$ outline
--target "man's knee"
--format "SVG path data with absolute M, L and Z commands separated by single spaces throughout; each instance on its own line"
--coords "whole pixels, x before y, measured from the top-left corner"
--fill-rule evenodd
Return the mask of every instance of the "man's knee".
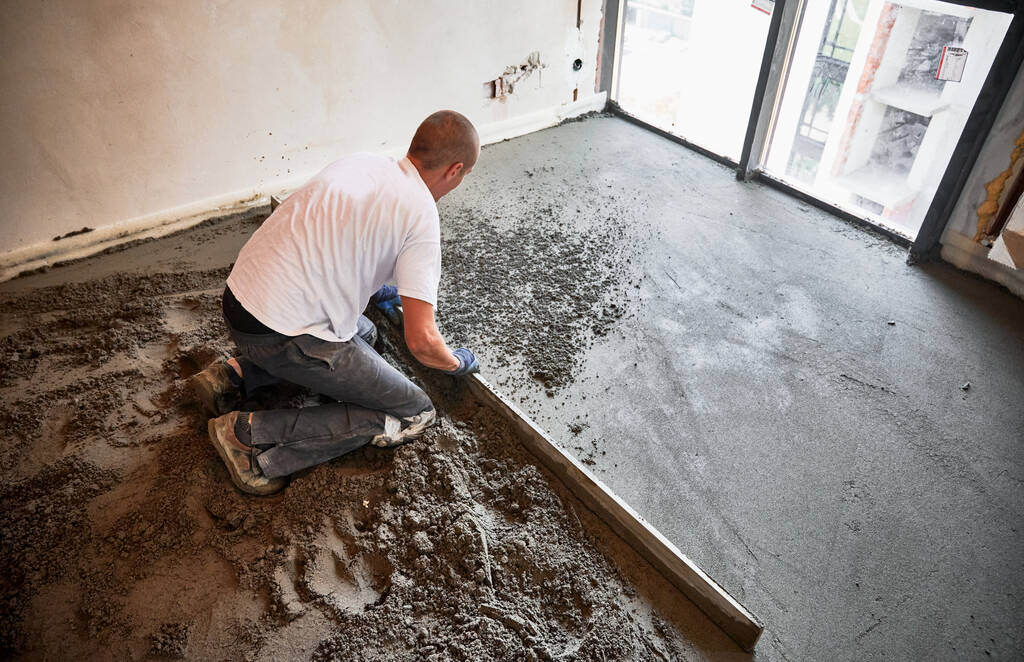
M 427 394 L 420 389 L 418 389 L 419 391 L 418 395 L 422 396 L 418 399 L 418 404 L 420 407 L 419 411 L 422 412 L 430 410 L 434 410 L 434 406 L 431 400 Z
M 407 385 L 405 401 L 401 408 L 403 417 L 417 416 L 425 412 L 434 411 L 434 405 L 430 398 L 421 386 L 410 380 L 408 380 Z

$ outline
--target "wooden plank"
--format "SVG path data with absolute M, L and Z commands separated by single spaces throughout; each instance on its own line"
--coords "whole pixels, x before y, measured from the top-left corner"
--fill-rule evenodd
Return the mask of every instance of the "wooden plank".
M 480 402 L 500 414 L 517 430 L 524 445 L 591 510 L 699 608 L 744 650 L 752 651 L 763 630 L 763 625 L 710 577 L 572 456 L 562 451 L 546 433 L 506 398 L 500 394 L 480 375 L 474 374 L 465 379 L 469 389 Z

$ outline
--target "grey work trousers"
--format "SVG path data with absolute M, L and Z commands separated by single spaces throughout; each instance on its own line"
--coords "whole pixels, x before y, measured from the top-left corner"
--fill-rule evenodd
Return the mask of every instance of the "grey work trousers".
M 357 335 L 345 342 L 328 342 L 309 335 L 291 337 L 276 333 L 254 334 L 239 331 L 226 323 L 241 355 L 236 358 L 242 370 L 243 386 L 247 393 L 266 386 L 286 382 L 302 386 L 337 401 L 313 407 L 259 411 L 253 413 L 251 425 L 252 446 L 263 449 L 255 458 L 265 477 L 272 478 L 286 475 L 324 462 L 366 445 L 376 435 L 383 433 L 386 414 L 402 419 L 416 415 L 433 407 L 427 394 L 381 357 L 370 345 L 376 340 L 376 327 L 364 316 L 359 317 Z

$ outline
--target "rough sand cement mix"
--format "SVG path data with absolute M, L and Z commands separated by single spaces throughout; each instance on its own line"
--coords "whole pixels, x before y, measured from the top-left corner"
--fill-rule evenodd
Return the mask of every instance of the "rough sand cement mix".
M 204 433 L 205 421 L 181 387 L 181 378 L 231 350 L 218 309 L 225 268 L 139 275 L 120 274 L 4 296 L 0 350 L 0 394 L 5 444 L 0 451 L 3 615 L 0 630 L 1 650 L 31 659 L 144 659 L 151 656 L 196 659 L 565 659 L 677 659 L 694 655 L 695 638 L 719 646 L 717 635 L 664 620 L 648 599 L 660 589 L 642 587 L 647 569 L 523 452 L 504 426 L 454 388 L 455 381 L 423 374 L 441 412 L 439 424 L 424 439 L 394 450 L 365 449 L 297 476 L 282 495 L 260 500 L 236 492 Z M 315 396 L 291 390 L 251 404 L 315 404 Z
M 440 329 L 451 342 L 485 350 L 489 369 L 512 366 L 516 371 L 513 387 L 534 380 L 549 396 L 575 380 L 581 355 L 596 340 L 607 334 L 619 320 L 632 314 L 627 307 L 640 285 L 644 246 L 656 238 L 643 223 L 622 224 L 625 206 L 638 204 L 638 199 L 613 193 L 608 185 L 593 180 L 569 196 L 553 193 L 566 187 L 564 175 L 550 166 L 542 165 L 523 171 L 523 182 L 506 193 L 509 198 L 480 200 L 472 196 L 473 205 L 462 203 L 462 198 L 441 202 L 443 278 L 438 304 Z

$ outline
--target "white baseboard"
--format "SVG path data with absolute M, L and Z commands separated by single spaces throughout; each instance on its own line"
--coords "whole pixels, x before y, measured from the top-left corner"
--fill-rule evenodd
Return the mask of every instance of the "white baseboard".
M 241 211 L 268 204 L 270 195 L 289 192 L 300 186 L 317 172 L 312 171 L 275 180 L 253 188 L 227 193 L 98 228 L 91 231 L 56 241 L 45 241 L 0 254 L 0 282 L 8 280 L 25 271 L 95 254 L 115 245 L 139 239 L 159 237 L 191 227 L 207 219 Z M 491 144 L 553 126 L 564 120 L 589 112 L 603 110 L 607 102 L 607 92 L 600 92 L 570 103 L 544 109 L 479 127 L 482 144 Z
M 304 181 L 290 178 L 259 189 L 249 189 L 203 199 L 189 204 L 138 217 L 127 221 L 99 227 L 86 233 L 76 235 L 59 240 L 46 241 L 0 254 L 0 282 L 7 281 L 23 272 L 96 254 L 116 245 L 140 239 L 161 237 L 196 225 L 207 219 L 243 211 L 269 203 L 269 195 L 286 188 L 289 182 L 294 189 Z
M 604 110 L 607 103 L 607 92 L 599 92 L 574 102 L 529 113 L 481 127 L 479 132 L 482 144 L 489 144 L 516 137 L 556 125 L 560 122 L 590 112 Z
M 1003 285 L 1020 298 L 1024 298 L 1024 271 L 1008 267 L 987 257 L 990 249 L 975 242 L 968 236 L 953 231 L 947 231 L 942 239 L 941 258 L 957 267 L 980 275 Z

